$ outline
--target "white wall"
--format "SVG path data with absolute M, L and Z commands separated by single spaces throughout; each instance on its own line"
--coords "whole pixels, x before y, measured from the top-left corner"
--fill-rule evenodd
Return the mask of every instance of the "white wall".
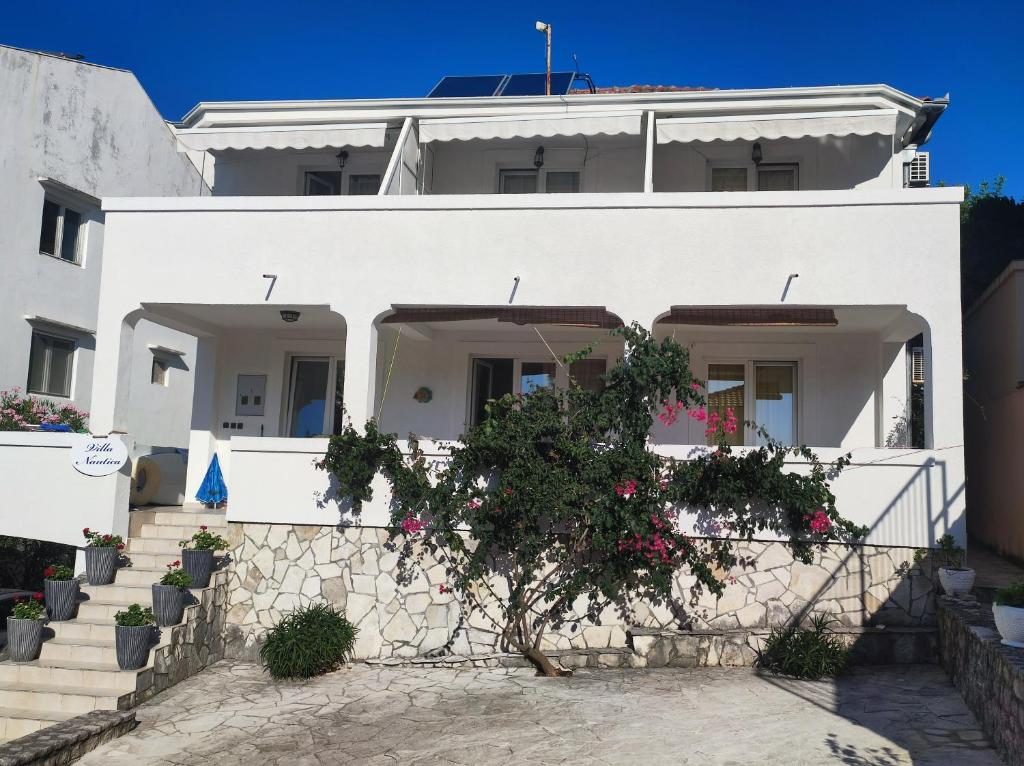
M 242 195 L 273 196 L 299 195 L 304 193 L 304 174 L 309 171 L 339 171 L 338 150 L 308 151 L 260 150 L 219 151 L 208 160 L 213 163 L 215 178 L 213 193 L 220 196 Z M 342 193 L 347 195 L 349 174 L 376 174 L 383 177 L 391 152 L 392 146 L 380 149 L 350 148 L 342 179 Z
M 131 376 L 129 432 L 138 445 L 157 448 L 187 448 L 189 439 L 189 424 L 192 405 L 193 383 L 193 369 L 196 362 L 196 340 L 193 336 L 141 319 L 138 325 L 134 341 Z M 159 385 L 152 382 L 153 359 L 157 356 L 168 362 L 167 385 Z M 181 356 L 152 349 L 153 345 L 184 352 Z
M 153 194 L 172 196 L 199 194 L 202 183 L 193 165 L 176 151 L 173 137 L 132 73 L 0 46 L 0 166 L 0 294 L 0 388 L 26 387 L 32 326 L 23 317 L 38 316 L 87 330 L 96 330 L 103 243 L 104 217 L 97 207 L 84 204 L 78 194 L 63 195 L 86 216 L 83 258 L 79 265 L 38 253 L 44 190 L 39 178 L 50 178 L 93 197 Z M 38 326 L 77 340 L 71 401 L 83 409 L 91 409 L 94 336 L 61 326 Z
M 130 463 L 119 473 L 102 477 L 85 476 L 74 469 L 70 459 L 71 446 L 90 436 L 74 434 L 0 431 L 0 474 L 2 478 L 3 506 L 0 512 L 0 532 L 5 535 L 50 541 L 79 546 L 84 543 L 82 528 L 87 527 L 97 531 L 128 535 L 128 496 Z

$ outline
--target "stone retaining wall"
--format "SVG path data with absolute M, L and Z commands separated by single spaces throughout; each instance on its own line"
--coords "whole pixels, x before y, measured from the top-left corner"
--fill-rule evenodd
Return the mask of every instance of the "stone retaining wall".
M 1006 763 L 1024 764 L 1024 650 L 1003 645 L 994 624 L 990 605 L 978 603 L 973 597 L 958 599 L 943 597 L 939 599 L 938 620 L 940 658 L 941 664 Z
M 55 724 L 7 743 L 0 743 L 0 766 L 59 766 L 72 763 L 99 746 L 128 732 L 135 726 L 135 715 L 133 711 L 95 710 Z
M 282 615 L 298 606 L 322 599 L 345 609 L 350 620 L 359 628 L 355 655 L 358 659 L 452 654 L 467 655 L 501 650 L 496 626 L 480 612 L 464 614 L 454 594 L 440 591 L 447 578 L 444 566 L 419 551 L 420 561 L 406 581 L 399 576 L 399 552 L 389 549 L 386 530 L 366 527 L 330 527 L 230 523 L 228 529 L 232 563 L 228 593 L 226 656 L 255 659 L 262 635 Z M 784 543 L 755 542 L 738 546 L 738 554 L 747 562 L 721 577 L 735 577 L 719 600 L 708 594 L 692 594 L 693 577 L 679 574 L 674 605 L 633 604 L 604 610 L 599 622 L 579 620 L 550 633 L 546 649 L 595 649 L 626 646 L 629 626 L 720 631 L 769 627 L 801 620 L 812 610 L 832 612 L 844 625 L 922 626 L 934 624 L 935 613 L 930 570 L 914 566 L 912 549 L 830 546 L 809 565 L 795 562 Z

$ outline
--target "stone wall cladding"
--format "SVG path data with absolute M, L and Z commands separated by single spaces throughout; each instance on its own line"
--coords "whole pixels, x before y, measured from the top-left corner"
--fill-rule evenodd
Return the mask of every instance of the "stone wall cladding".
M 225 657 L 225 637 L 228 594 L 229 570 L 214 571 L 209 588 L 190 591 L 194 596 L 198 596 L 196 603 L 186 607 L 184 624 L 160 630 L 174 630 L 173 640 L 158 650 L 154 658 L 154 682 L 140 697 L 137 702 L 178 683 Z
M 135 713 L 131 711 L 95 710 L 55 724 L 7 743 L 0 743 L 0 766 L 54 766 L 72 763 L 99 746 L 128 732 L 135 726 Z
M 1003 645 L 995 626 L 990 605 L 979 603 L 971 597 L 956 599 L 944 597 L 939 599 L 938 620 L 940 662 L 1006 763 L 1024 764 L 1024 650 Z
M 502 650 L 495 624 L 479 611 L 464 614 L 454 594 L 439 591 L 448 578 L 443 565 L 424 556 L 407 581 L 399 582 L 399 552 L 387 548 L 387 532 L 381 528 L 304 526 L 232 523 L 228 527 L 232 564 L 228 589 L 226 657 L 256 659 L 262 636 L 280 617 L 300 605 L 323 600 L 344 609 L 359 631 L 355 652 L 357 659 L 482 654 Z M 734 577 L 721 598 L 691 592 L 695 579 L 683 573 L 676 580 L 676 605 L 630 604 L 628 612 L 607 607 L 598 623 L 581 619 L 551 632 L 545 647 L 552 650 L 626 647 L 629 626 L 730 632 L 739 629 L 764 628 L 801 620 L 812 611 L 828 611 L 846 625 L 933 626 L 935 611 L 930 570 L 914 566 L 912 549 L 832 546 L 818 553 L 810 566 L 794 561 L 785 543 L 753 542 L 736 546 L 744 563 L 722 577 Z

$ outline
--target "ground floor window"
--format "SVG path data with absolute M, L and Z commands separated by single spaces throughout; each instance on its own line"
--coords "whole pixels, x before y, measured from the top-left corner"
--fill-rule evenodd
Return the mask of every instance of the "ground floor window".
M 343 423 L 344 361 L 328 357 L 292 357 L 291 362 L 288 402 L 288 436 L 292 438 L 306 438 L 340 433 Z
M 764 427 L 773 438 L 785 444 L 794 445 L 797 440 L 797 366 L 796 362 L 776 361 L 726 361 L 709 363 L 708 368 L 708 409 L 724 418 L 730 408 L 739 422 L 752 420 Z M 726 435 L 728 442 L 735 446 L 761 444 L 764 440 L 750 429 L 740 428 L 733 434 Z
M 469 408 L 470 422 L 474 425 L 485 418 L 487 402 L 510 393 L 529 393 L 542 387 L 568 386 L 570 378 L 578 385 L 591 391 L 599 391 L 604 385 L 602 377 L 606 371 L 608 361 L 603 358 L 590 358 L 573 362 L 566 368 L 558 366 L 555 361 L 511 358 L 492 358 L 478 357 L 471 360 L 471 379 Z
M 74 355 L 76 344 L 73 340 L 34 331 L 31 340 L 28 381 L 26 387 L 28 392 L 53 396 L 70 397 Z

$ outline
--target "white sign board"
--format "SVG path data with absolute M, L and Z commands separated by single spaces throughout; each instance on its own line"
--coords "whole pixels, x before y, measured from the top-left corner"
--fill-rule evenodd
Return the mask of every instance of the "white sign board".
M 71 449 L 71 462 L 74 468 L 81 473 L 90 476 L 105 476 L 117 472 L 126 462 L 128 458 L 128 449 L 122 440 L 116 436 L 96 437 L 86 436 L 77 441 Z

